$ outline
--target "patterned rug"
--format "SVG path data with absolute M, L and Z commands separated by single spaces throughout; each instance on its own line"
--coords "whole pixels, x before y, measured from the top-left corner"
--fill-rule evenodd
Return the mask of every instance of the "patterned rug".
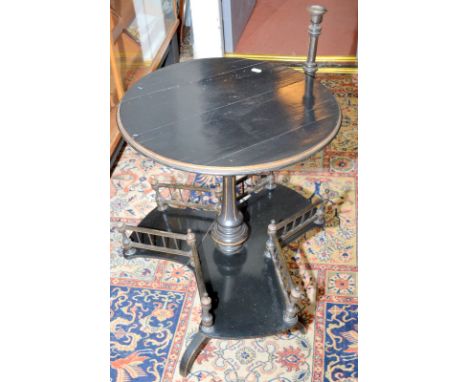
M 111 277 L 110 372 L 111 380 L 116 382 L 143 381 L 181 382 L 188 381 L 262 382 L 323 381 L 355 382 L 358 378 L 358 318 L 356 237 L 357 233 L 357 76 L 345 74 L 323 74 L 318 77 L 337 97 L 342 108 L 343 122 L 339 134 L 326 149 L 304 162 L 276 173 L 279 181 L 309 197 L 317 186 L 332 198 L 339 201 L 339 217 L 322 229 L 313 229 L 304 238 L 288 247 L 287 254 L 290 272 L 308 294 L 301 303 L 300 318 L 307 323 L 305 335 L 296 330 L 271 337 L 236 341 L 210 340 L 196 360 L 188 377 L 182 378 L 178 372 L 179 359 L 199 325 L 201 312 L 198 294 L 192 273 L 183 266 L 168 261 L 141 259 L 126 260 L 122 257 L 121 238 L 115 226 L 121 221 L 136 224 L 155 207 L 154 194 L 147 179 L 154 174 L 159 180 L 183 183 L 212 184 L 220 179 L 173 170 L 160 165 L 127 147 L 118 163 L 111 180 Z M 318 285 L 316 309 L 310 285 Z

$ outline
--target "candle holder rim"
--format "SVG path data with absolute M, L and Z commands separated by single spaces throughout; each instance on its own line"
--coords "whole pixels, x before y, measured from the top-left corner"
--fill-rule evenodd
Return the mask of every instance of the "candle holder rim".
M 311 5 L 308 7 L 308 11 L 313 15 L 321 15 L 327 12 L 327 10 L 324 6 L 318 5 Z

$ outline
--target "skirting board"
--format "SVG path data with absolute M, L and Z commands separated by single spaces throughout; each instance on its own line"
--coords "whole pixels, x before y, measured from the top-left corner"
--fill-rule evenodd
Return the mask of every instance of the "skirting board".
M 329 67 L 325 66 L 318 69 L 318 73 L 346 73 L 355 74 L 359 72 L 357 67 L 358 61 L 356 56 L 317 56 L 315 62 L 332 65 Z M 244 54 L 226 53 L 224 57 L 241 58 L 271 61 L 298 63 L 305 62 L 307 58 L 306 56 L 298 56 L 266 55 Z

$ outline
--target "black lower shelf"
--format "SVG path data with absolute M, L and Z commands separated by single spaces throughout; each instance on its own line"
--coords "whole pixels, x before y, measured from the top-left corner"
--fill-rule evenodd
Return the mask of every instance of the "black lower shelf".
M 189 227 L 196 234 L 200 259 L 206 288 L 212 300 L 212 311 L 214 324 L 209 331 L 202 331 L 207 337 L 232 339 L 262 337 L 284 332 L 293 325 L 284 321 L 283 317 L 286 302 L 272 260 L 265 256 L 265 246 L 267 238 L 267 227 L 272 218 L 278 222 L 305 207 L 308 203 L 307 199 L 289 188 L 279 185 L 273 190 L 264 190 L 251 196 L 240 209 L 249 228 L 249 237 L 242 250 L 236 254 L 227 255 L 217 250 L 208 232 L 216 216 L 215 213 L 188 209 L 179 209 L 169 208 L 165 211 L 152 210 L 139 225 L 142 227 L 158 229 L 181 233 L 186 233 Z M 149 255 L 156 257 L 154 252 L 139 250 L 137 255 Z

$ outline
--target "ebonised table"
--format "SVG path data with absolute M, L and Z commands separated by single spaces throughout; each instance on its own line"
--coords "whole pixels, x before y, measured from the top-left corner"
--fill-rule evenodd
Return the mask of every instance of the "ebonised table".
M 329 143 L 338 132 L 341 121 L 341 112 L 335 97 L 314 77 L 277 63 L 231 58 L 214 58 L 189 61 L 164 68 L 148 75 L 135 84 L 125 95 L 118 109 L 118 125 L 125 140 L 138 151 L 160 163 L 176 169 L 197 173 L 223 176 L 221 213 L 188 209 L 167 208 L 164 212 L 155 208 L 139 225 L 143 227 L 184 233 L 188 230 L 195 233 L 205 285 L 212 300 L 211 311 L 213 322 L 209 328 L 202 326 L 184 355 L 181 364 L 181 373 L 186 375 L 201 346 L 210 338 L 238 339 L 273 335 L 291 328 L 295 324 L 284 319 L 286 301 L 282 292 L 279 278 L 270 258 L 265 255 L 265 244 L 268 239 L 267 228 L 271 220 L 280 221 L 307 206 L 310 201 L 287 187 L 273 184 L 252 196 L 240 207 L 236 202 L 236 176 L 269 172 L 283 168 L 308 158 Z M 151 257 L 150 253 L 143 251 L 139 255 Z

